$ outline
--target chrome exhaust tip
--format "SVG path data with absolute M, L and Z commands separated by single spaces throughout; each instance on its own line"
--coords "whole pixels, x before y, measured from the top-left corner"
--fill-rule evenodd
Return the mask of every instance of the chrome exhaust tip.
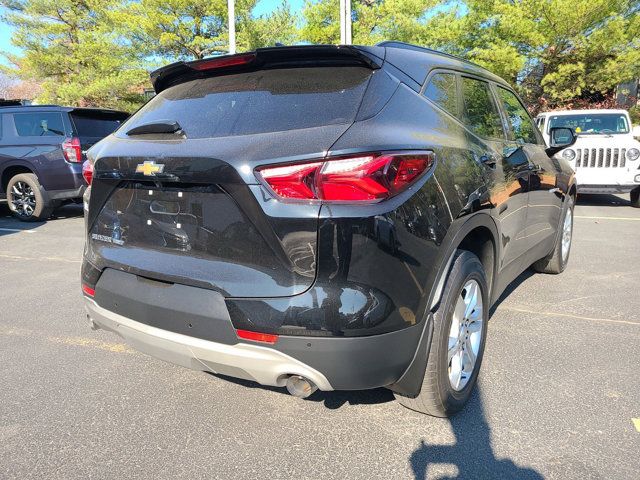
M 287 391 L 293 396 L 300 398 L 306 398 L 313 394 L 318 388 L 314 383 L 307 379 L 299 375 L 291 375 L 287 380 L 286 385 Z

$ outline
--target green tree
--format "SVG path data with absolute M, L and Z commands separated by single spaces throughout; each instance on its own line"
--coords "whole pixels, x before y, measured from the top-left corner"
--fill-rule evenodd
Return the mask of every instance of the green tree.
M 357 44 L 372 45 L 381 41 L 390 39 L 409 42 L 418 42 L 424 35 L 425 24 L 424 17 L 435 7 L 443 2 L 437 0 L 352 0 L 352 26 L 353 42 Z M 339 11 L 339 0 L 321 0 L 314 2 L 307 0 L 302 14 L 305 21 L 300 34 L 301 38 L 312 43 L 325 44 L 335 44 L 340 42 Z
M 148 74 L 144 67 L 144 61 L 139 54 L 115 34 L 111 12 L 119 3 L 115 0 L 0 0 L 0 5 L 6 8 L 6 14 L 2 17 L 3 21 L 17 28 L 12 43 L 22 50 L 22 54 L 4 54 L 11 64 L 10 73 L 26 80 L 41 81 L 43 92 L 38 96 L 39 101 L 72 105 L 110 107 L 128 110 L 135 109 L 142 101 L 142 91 L 148 80 Z
M 227 0 L 141 0 L 126 4 L 115 13 L 120 31 L 138 50 L 152 56 L 170 61 L 178 59 L 187 60 L 201 59 L 213 55 L 225 53 L 229 51 Z M 241 51 L 272 45 L 278 42 L 292 42 L 295 38 L 295 18 L 286 2 L 271 14 L 255 18 L 251 14 L 257 0 L 236 0 L 235 6 L 237 38 L 237 49 Z

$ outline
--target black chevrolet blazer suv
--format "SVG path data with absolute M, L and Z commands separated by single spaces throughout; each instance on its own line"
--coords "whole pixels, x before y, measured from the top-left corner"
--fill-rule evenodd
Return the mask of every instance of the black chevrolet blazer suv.
M 444 417 L 462 408 L 476 382 L 483 356 L 489 311 L 509 283 L 530 266 L 539 272 L 560 273 L 565 269 L 570 251 L 576 189 L 573 170 L 554 153 L 576 140 L 571 128 L 554 129 L 548 149 L 521 101 L 505 81 L 478 66 L 445 54 L 397 42 L 386 42 L 374 47 L 346 46 L 301 46 L 260 49 L 254 52 L 172 64 L 151 73 L 157 95 L 115 133 L 90 150 L 84 170 L 93 183 L 85 196 L 87 235 L 81 282 L 90 325 L 113 331 L 144 353 L 190 368 L 284 387 L 301 398 L 319 390 L 390 388 L 407 408 Z

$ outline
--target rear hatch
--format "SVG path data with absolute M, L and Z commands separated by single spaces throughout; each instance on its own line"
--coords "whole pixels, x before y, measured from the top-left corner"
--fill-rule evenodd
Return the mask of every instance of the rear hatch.
M 320 158 L 354 121 L 372 72 L 370 67 L 358 65 L 288 67 L 187 79 L 162 91 L 127 122 L 116 134 L 97 146 L 95 153 L 95 169 L 88 220 L 89 232 L 87 259 L 100 268 L 116 268 L 152 279 L 198 286 L 219 291 L 226 297 L 280 297 L 302 293 L 311 286 L 315 278 L 317 233 L 319 206 L 315 204 L 288 204 L 276 201 L 257 180 L 253 172 L 258 165 Z M 172 133 L 145 133 L 145 125 L 168 125 L 176 122 L 180 129 Z
M 124 121 L 130 116 L 124 112 L 100 109 L 80 108 L 69 111 L 75 134 L 79 138 L 82 151 L 85 152 L 95 144 L 118 129 Z

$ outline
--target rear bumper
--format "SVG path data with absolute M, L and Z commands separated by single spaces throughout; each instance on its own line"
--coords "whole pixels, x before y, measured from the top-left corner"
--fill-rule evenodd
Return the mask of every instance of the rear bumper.
M 635 184 L 617 185 L 578 185 L 578 193 L 588 194 L 609 193 L 627 193 L 637 188 L 640 188 L 640 182 Z
M 139 351 L 168 362 L 199 371 L 206 371 L 255 381 L 263 385 L 284 386 L 288 375 L 301 375 L 311 380 L 322 390 L 329 391 L 334 389 L 323 374 L 311 367 L 277 350 L 257 345 L 242 343 L 229 345 L 196 338 L 164 330 L 135 321 L 107 310 L 97 305 L 95 301 L 85 297 L 85 305 L 89 318 L 99 327 L 113 332 L 119 335 L 128 343 Z

